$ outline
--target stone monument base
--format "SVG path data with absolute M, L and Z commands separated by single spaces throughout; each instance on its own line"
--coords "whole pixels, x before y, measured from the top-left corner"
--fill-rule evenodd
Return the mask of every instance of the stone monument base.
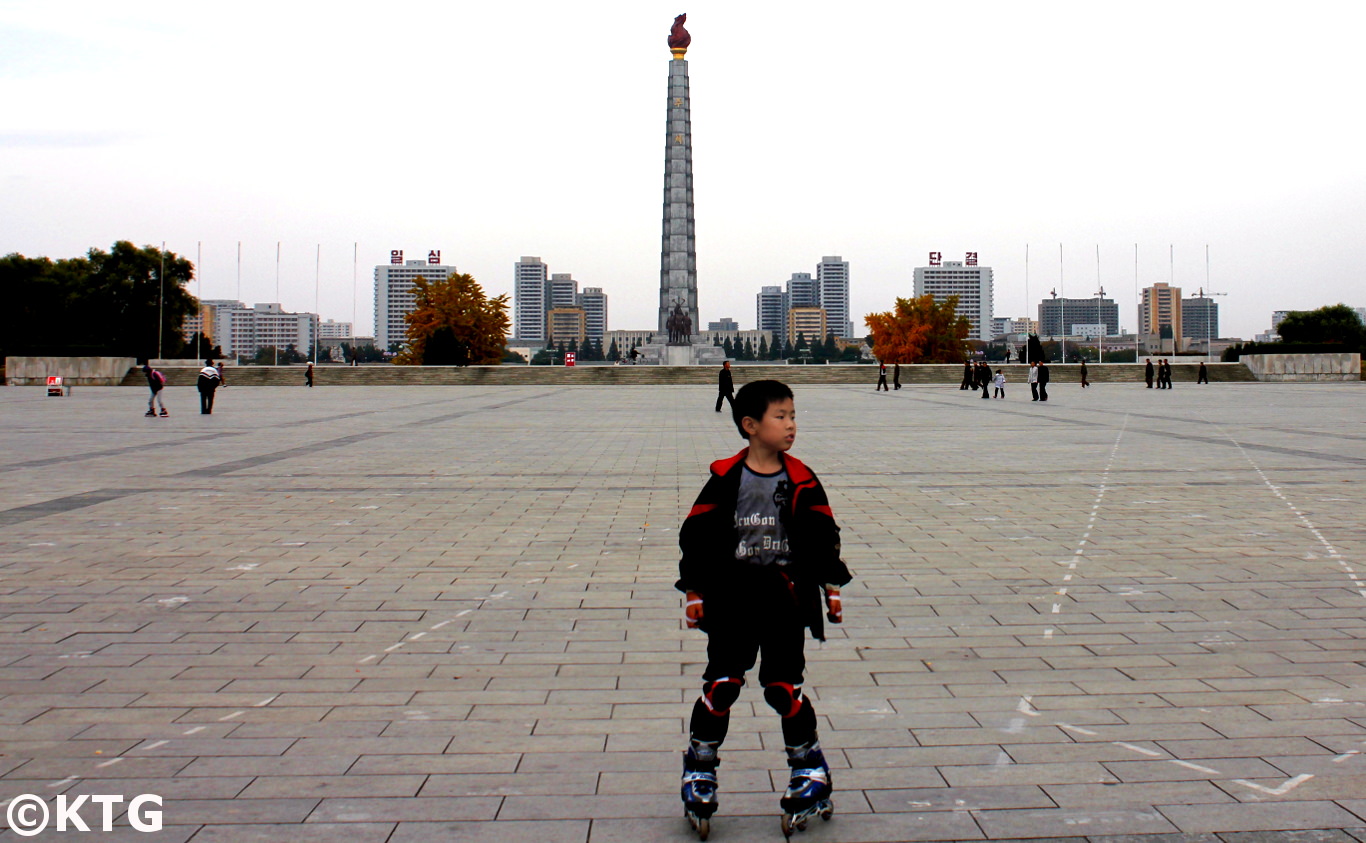
M 705 344 L 679 345 L 674 344 L 664 345 L 652 345 L 640 346 L 641 357 L 637 363 L 645 365 L 686 366 L 702 365 L 707 366 L 720 366 L 726 359 L 725 352 L 721 347 Z

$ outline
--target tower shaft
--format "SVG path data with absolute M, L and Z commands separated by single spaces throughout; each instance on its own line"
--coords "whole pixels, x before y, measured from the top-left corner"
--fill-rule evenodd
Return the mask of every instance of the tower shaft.
M 679 302 L 690 318 L 694 334 L 699 330 L 696 272 L 696 258 L 689 90 L 687 61 L 681 57 L 670 60 L 668 109 L 664 184 L 660 288 L 658 327 L 660 334 L 667 336 L 667 320 Z

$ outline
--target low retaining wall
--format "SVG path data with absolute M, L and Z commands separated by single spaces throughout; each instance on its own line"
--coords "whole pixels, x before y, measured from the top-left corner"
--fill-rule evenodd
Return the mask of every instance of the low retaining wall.
M 1240 358 L 1260 381 L 1293 381 L 1304 382 L 1327 381 L 1361 381 L 1361 358 L 1359 353 L 1321 354 L 1273 354 L 1245 355 Z
M 456 367 L 438 366 L 398 366 L 377 364 L 356 367 L 329 365 L 315 367 L 316 386 L 435 386 L 454 385 L 477 386 L 516 385 L 591 386 L 620 385 L 706 385 L 715 387 L 719 366 L 602 366 L 550 367 L 517 365 Z M 752 380 L 774 378 L 793 384 L 859 385 L 871 390 L 877 379 L 876 365 L 778 365 L 738 363 L 732 366 L 736 386 Z M 239 366 L 223 372 L 228 386 L 304 386 L 304 366 Z M 962 365 L 918 365 L 901 367 L 901 378 L 904 385 L 958 384 L 962 376 Z M 1091 382 L 1143 384 L 1143 365 L 1136 363 L 1089 365 L 1088 372 Z M 1253 373 L 1240 363 L 1209 363 L 1208 372 L 1211 382 L 1254 382 Z M 1076 364 L 1052 364 L 1049 369 L 1055 386 L 1079 382 L 1080 370 Z M 198 367 L 164 368 L 170 386 L 191 386 L 196 382 Z M 1011 385 L 1025 385 L 1029 368 L 1018 364 L 999 365 Z M 1195 382 L 1199 362 L 1173 364 L 1173 381 Z M 123 385 L 145 387 L 145 378 L 135 369 L 129 371 Z M 894 371 L 888 366 L 889 382 Z
M 48 376 L 61 376 L 68 385 L 114 386 L 122 384 L 127 373 L 137 362 L 132 357 L 27 357 L 9 356 L 6 360 L 6 384 L 17 386 L 45 385 Z

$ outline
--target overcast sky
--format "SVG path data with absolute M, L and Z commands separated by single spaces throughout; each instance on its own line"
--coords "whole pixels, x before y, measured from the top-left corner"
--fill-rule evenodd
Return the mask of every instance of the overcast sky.
M 754 293 L 835 254 L 849 260 L 855 320 L 912 293 L 912 271 L 934 250 L 953 260 L 972 250 L 995 271 L 995 315 L 1031 315 L 1047 293 L 1091 297 L 1102 284 L 1132 330 L 1138 287 L 1171 280 L 1190 295 L 1203 285 L 1221 293 L 1222 335 L 1247 337 L 1268 328 L 1272 310 L 1366 304 L 1366 165 L 1361 2 L 761 2 L 409 3 L 0 1 L 0 253 L 69 258 L 122 239 L 167 247 L 192 259 L 202 242 L 201 296 L 275 302 L 277 240 L 282 252 L 279 300 L 290 310 L 314 310 L 315 259 L 320 249 L 321 315 L 373 330 L 373 267 L 399 248 L 412 260 L 433 249 L 495 294 L 511 291 L 513 263 L 529 254 L 610 295 L 610 328 L 653 327 L 657 300 L 670 26 L 676 13 L 688 12 L 700 311 L 703 323 L 728 315 L 754 328 Z

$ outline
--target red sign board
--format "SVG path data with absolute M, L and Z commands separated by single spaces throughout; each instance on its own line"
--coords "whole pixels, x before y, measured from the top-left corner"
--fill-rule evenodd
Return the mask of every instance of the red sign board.
M 576 352 L 565 352 L 564 366 L 568 367 L 572 367 L 576 365 Z
M 942 252 L 929 252 L 929 266 L 941 266 L 942 262 Z
M 427 263 L 430 265 L 438 265 L 441 263 L 440 250 L 430 250 L 427 259 Z
M 965 259 L 965 266 L 978 266 L 978 252 L 967 252 Z
M 392 265 L 401 265 L 403 262 L 403 250 L 391 250 L 390 260 Z

